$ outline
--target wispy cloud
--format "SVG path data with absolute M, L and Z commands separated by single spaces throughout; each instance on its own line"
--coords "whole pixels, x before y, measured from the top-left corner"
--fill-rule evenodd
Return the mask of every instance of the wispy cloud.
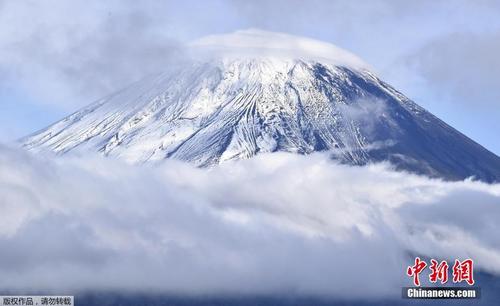
M 500 62 L 497 57 L 500 50 L 500 30 L 481 34 L 473 33 L 455 33 L 442 36 L 430 41 L 417 51 L 409 56 L 408 61 L 423 77 L 426 81 L 426 86 L 437 93 L 442 100 L 452 101 L 457 104 L 472 104 L 477 106 L 491 108 L 498 107 L 500 99 L 500 79 L 497 74 L 500 69 Z
M 459 1 L 449 2 L 422 1 L 410 4 L 392 0 L 379 0 L 361 5 L 351 1 L 333 1 L 315 0 L 306 2 L 293 0 L 261 1 L 232 1 L 218 0 L 209 2 L 199 1 L 143 1 L 139 3 L 132 1 L 73 1 L 49 0 L 44 2 L 22 1 L 1 2 L 0 11 L 0 68 L 3 83 L 13 83 L 46 102 L 69 108 L 86 103 L 118 89 L 148 73 L 160 71 L 183 53 L 182 42 L 210 34 L 215 34 L 253 27 L 311 37 L 331 42 L 352 51 L 389 76 L 396 68 L 394 63 L 413 56 L 424 65 L 423 70 L 432 69 L 434 65 L 426 55 L 434 41 L 444 39 L 446 48 L 437 64 L 446 66 L 451 77 L 462 70 L 449 60 L 454 45 L 466 40 L 453 35 L 457 30 L 477 38 L 478 43 L 495 40 L 489 33 L 500 30 L 500 23 L 496 20 L 500 6 L 494 1 Z M 399 81 L 401 74 L 394 80 L 403 85 L 416 72 L 411 70 Z M 480 51 L 495 54 L 499 47 L 491 43 Z M 465 68 L 480 70 L 489 69 L 483 65 L 474 66 L 470 65 Z M 432 78 L 435 83 L 447 82 L 447 78 Z M 446 13 L 448 17 L 444 23 L 441 16 Z
M 39 101 L 55 105 L 68 109 L 73 109 L 117 90 L 151 73 L 162 72 L 178 58 L 182 56 L 182 45 L 159 19 L 162 17 L 151 2 L 149 5 L 137 5 L 132 2 L 111 1 L 106 3 L 98 1 L 76 1 L 72 3 L 54 0 L 50 0 L 43 3 L 30 1 L 6 2 L 0 10 L 0 24 L 2 28 L 0 35 L 0 66 L 2 85 L 19 88 L 28 94 L 38 97 Z

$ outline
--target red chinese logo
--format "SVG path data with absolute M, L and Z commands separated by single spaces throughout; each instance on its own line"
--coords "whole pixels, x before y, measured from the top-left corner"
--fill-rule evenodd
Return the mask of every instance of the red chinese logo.
M 431 273 L 429 276 L 429 281 L 436 284 L 437 280 L 440 280 L 442 284 L 445 284 L 448 280 L 448 266 L 447 262 L 443 260 L 438 264 L 437 260 L 431 259 L 431 263 L 430 270 L 431 268 Z
M 455 260 L 455 264 L 453 266 L 453 282 L 456 283 L 461 282 L 465 280 L 469 285 L 473 285 L 475 281 L 474 282 L 473 275 L 473 262 L 470 258 L 461 262 L 459 260 Z
M 473 259 L 467 259 L 462 261 L 455 260 L 452 270 L 454 283 L 458 283 L 465 281 L 472 286 L 475 282 L 473 276 Z M 443 284 L 447 283 L 448 279 L 448 272 L 449 268 L 448 263 L 444 260 L 440 262 L 434 259 L 430 259 L 430 269 L 429 280 L 431 283 L 435 283 L 439 281 Z M 413 282 L 415 286 L 420 286 L 420 280 L 419 276 L 425 269 L 428 266 L 426 262 L 417 257 L 415 259 L 414 265 L 408 266 L 406 275 L 413 278 Z
M 409 266 L 407 270 L 407 275 L 411 277 L 413 277 L 413 279 L 415 286 L 420 286 L 419 274 L 424 270 L 427 265 L 424 261 L 421 261 L 419 257 L 416 257 L 415 259 L 415 263 L 413 266 Z

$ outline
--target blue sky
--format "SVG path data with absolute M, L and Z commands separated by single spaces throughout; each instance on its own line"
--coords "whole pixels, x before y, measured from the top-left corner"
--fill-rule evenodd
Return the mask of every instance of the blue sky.
M 121 87 L 149 73 L 158 71 L 181 54 L 184 43 L 209 34 L 224 33 L 247 28 L 257 28 L 311 37 L 329 42 L 353 52 L 373 66 L 376 73 L 389 83 L 448 123 L 495 153 L 500 154 L 500 143 L 496 134 L 500 129 L 500 59 L 500 1 L 419 1 L 415 3 L 404 1 L 318 1 L 279 0 L 271 1 L 140 1 L 63 1 L 49 0 L 44 2 L 18 1 L 0 1 L 0 142 L 8 142 L 30 133 Z

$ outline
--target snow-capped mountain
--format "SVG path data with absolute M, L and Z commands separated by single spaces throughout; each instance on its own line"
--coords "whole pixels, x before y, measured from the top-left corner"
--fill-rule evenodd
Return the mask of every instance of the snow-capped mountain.
M 148 77 L 118 92 L 99 100 L 41 131 L 22 140 L 24 146 L 31 150 L 49 150 L 59 153 L 80 150 L 98 151 L 108 156 L 116 156 L 132 162 L 147 162 L 173 158 L 205 166 L 236 159 L 249 158 L 261 152 L 287 151 L 301 154 L 329 150 L 334 158 L 357 165 L 386 160 L 391 161 L 397 168 L 449 179 L 461 179 L 471 176 L 490 182 L 500 180 L 500 158 L 449 126 L 381 80 L 370 71 L 370 67 L 355 56 L 332 45 L 314 40 L 256 30 L 246 30 L 227 35 L 211 36 L 192 43 L 190 47 L 195 55 L 190 63 L 168 68 L 164 73 Z

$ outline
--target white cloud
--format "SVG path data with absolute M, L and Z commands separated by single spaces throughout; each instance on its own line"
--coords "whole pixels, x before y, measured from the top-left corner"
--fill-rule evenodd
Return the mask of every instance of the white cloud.
M 478 42 L 489 38 L 487 32 L 499 30 L 500 24 L 497 17 L 500 6 L 494 1 L 441 1 L 422 1 L 410 4 L 392 0 L 378 0 L 362 5 L 349 1 L 335 1 L 315 0 L 306 2 L 294 0 L 260 1 L 237 1 L 217 0 L 212 2 L 200 1 L 116 1 L 77 0 L 73 1 L 49 0 L 43 2 L 31 1 L 5 1 L 0 4 L 0 68 L 2 85 L 10 84 L 35 97 L 38 102 L 43 102 L 67 109 L 72 109 L 117 90 L 149 73 L 161 71 L 184 53 L 181 42 L 211 34 L 227 33 L 252 27 L 315 38 L 337 44 L 354 52 L 386 75 L 399 70 L 396 61 L 407 58 L 434 40 L 458 32 L 469 32 L 478 36 Z M 449 77 L 459 73 L 449 52 L 436 64 L 450 68 Z M 393 77 L 391 81 L 404 84 L 406 79 L 414 77 L 415 71 L 407 71 L 400 82 L 400 76 Z M 433 62 L 422 58 L 423 69 L 432 69 Z M 488 67 L 468 65 L 469 69 L 481 71 Z M 442 17 L 445 13 L 449 15 L 445 23 Z M 497 47 L 492 43 L 487 46 Z M 480 80 L 489 81 L 479 76 Z
M 405 267 L 412 261 L 408 254 L 418 254 L 440 258 L 473 257 L 477 269 L 498 275 L 500 271 L 500 247 L 498 243 L 500 186 L 469 181 L 450 183 L 392 171 L 382 164 L 365 167 L 352 167 L 335 164 L 323 154 L 304 156 L 277 153 L 206 169 L 199 169 L 170 160 L 156 168 L 125 165 L 111 159 L 91 158 L 36 158 L 14 149 L 2 147 L 0 151 L 0 222 L 0 288 L 130 289 L 180 293 L 272 293 L 287 292 L 345 297 L 359 295 L 351 288 L 364 288 L 363 297 L 392 296 L 411 280 L 404 276 Z
M 498 54 L 500 50 L 500 30 L 480 34 L 474 33 L 455 33 L 439 37 L 427 43 L 408 57 L 407 61 L 426 81 L 426 88 L 435 92 L 441 100 L 452 101 L 456 104 L 470 105 L 484 107 L 490 110 L 498 107 L 500 99 L 500 80 L 497 75 L 500 68 L 500 61 L 498 61 Z
M 167 24 L 160 22 L 163 6 L 159 12 L 151 2 L 147 5 L 137 5 L 133 2 L 121 1 L 111 1 L 104 3 L 100 1 L 78 1 L 68 2 L 56 0 L 43 1 L 45 2 L 27 1 L 4 2 L 0 8 L 0 66 L 2 85 L 12 87 L 36 98 L 36 102 L 54 105 L 64 109 L 73 109 L 117 90 L 149 74 L 161 72 L 175 60 L 182 57 L 182 45 L 168 29 Z

